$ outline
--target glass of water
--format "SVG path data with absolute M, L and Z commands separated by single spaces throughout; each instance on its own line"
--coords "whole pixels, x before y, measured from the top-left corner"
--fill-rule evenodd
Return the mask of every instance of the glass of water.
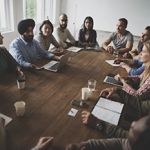
M 88 87 L 90 91 L 95 91 L 97 81 L 94 79 L 89 79 L 88 82 Z

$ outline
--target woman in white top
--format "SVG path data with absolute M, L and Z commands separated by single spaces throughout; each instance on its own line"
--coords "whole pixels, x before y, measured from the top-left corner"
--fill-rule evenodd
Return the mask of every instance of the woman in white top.
M 61 47 L 60 46 L 53 35 L 52 36 L 53 31 L 53 27 L 52 23 L 48 20 L 44 20 L 41 25 L 39 29 L 40 32 L 39 33 L 35 38 L 38 42 L 41 48 L 45 50 L 49 50 L 50 49 L 50 45 L 53 44 L 55 47 L 55 51 L 53 53 L 60 55 L 64 52 L 64 49 Z

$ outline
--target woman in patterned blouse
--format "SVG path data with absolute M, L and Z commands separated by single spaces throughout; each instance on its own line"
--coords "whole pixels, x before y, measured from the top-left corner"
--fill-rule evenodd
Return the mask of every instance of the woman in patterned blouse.
M 122 90 L 130 95 L 136 96 L 140 96 L 147 95 L 147 99 L 150 95 L 150 40 L 146 42 L 145 41 L 143 49 L 140 55 L 140 58 L 143 63 L 145 67 L 145 69 L 143 73 L 141 75 L 133 77 L 121 77 L 120 75 L 116 75 L 115 78 L 116 79 L 121 81 L 123 85 L 123 86 Z M 114 88 L 109 88 L 102 90 L 100 95 L 105 95 L 103 96 L 108 98 L 112 96 L 112 94 L 116 93 L 117 92 L 117 88 L 116 88 L 112 87 Z M 136 82 L 136 85 L 138 80 L 139 82 L 138 86 L 135 87 L 137 88 L 133 88 L 130 84 L 128 84 L 129 79 L 130 80 L 134 81 L 132 83 Z

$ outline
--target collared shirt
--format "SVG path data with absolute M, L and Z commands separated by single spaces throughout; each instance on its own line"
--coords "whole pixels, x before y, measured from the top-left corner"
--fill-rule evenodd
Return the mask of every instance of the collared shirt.
M 71 44 L 75 44 L 75 40 L 73 36 L 72 36 L 70 32 L 67 28 L 63 30 L 59 27 L 57 27 L 54 31 L 54 35 L 56 39 L 60 45 L 61 46 L 64 48 L 67 48 L 67 44 L 64 42 L 67 42 L 68 39 L 71 43 Z
M 10 49 L 9 51 L 10 53 L 14 58 L 21 66 L 26 68 L 31 67 L 31 64 L 38 60 L 43 58 L 50 59 L 54 56 L 53 54 L 49 52 L 42 49 L 41 48 L 36 40 L 33 39 L 33 41 L 29 43 L 25 41 L 24 40 L 21 36 L 19 37 L 13 41 L 12 42 L 10 45 Z

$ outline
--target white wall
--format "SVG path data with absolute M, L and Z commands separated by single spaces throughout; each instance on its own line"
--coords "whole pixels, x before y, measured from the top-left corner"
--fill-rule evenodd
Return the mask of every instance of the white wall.
M 72 31 L 74 34 L 74 31 L 80 28 L 82 24 L 85 17 L 88 16 L 92 16 L 94 20 L 94 28 L 99 30 L 110 31 L 114 31 L 115 29 L 118 18 L 124 17 L 128 19 L 129 24 L 128 25 L 128 30 L 129 30 L 135 35 L 140 35 L 143 30 L 145 26 L 150 25 L 150 21 L 149 17 L 150 11 L 149 7 L 150 5 L 150 0 L 62 0 L 62 3 L 61 12 L 65 12 L 68 16 L 69 17 L 69 21 L 68 26 Z

